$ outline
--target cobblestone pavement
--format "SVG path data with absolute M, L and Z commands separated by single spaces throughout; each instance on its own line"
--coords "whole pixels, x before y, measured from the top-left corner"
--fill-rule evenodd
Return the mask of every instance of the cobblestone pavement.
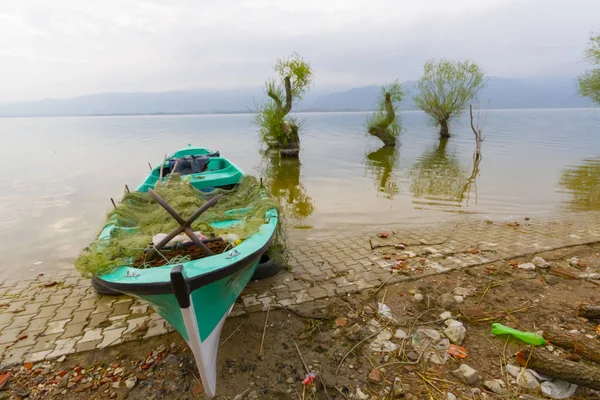
M 294 233 L 288 243 L 292 270 L 280 272 L 276 277 L 249 283 L 234 307 L 232 316 L 264 310 L 268 307 L 288 306 L 328 297 L 345 295 L 366 289 L 496 261 L 514 258 L 552 249 L 600 241 L 600 213 L 589 212 L 519 221 L 519 225 L 506 223 L 511 221 L 483 221 L 466 218 L 458 223 L 447 223 L 434 226 L 388 228 L 389 238 L 379 239 L 376 232 L 349 232 L 335 236 L 310 238 L 311 232 Z M 144 302 L 127 296 L 98 296 L 87 280 L 74 272 L 41 277 L 31 280 L 3 281 L 0 286 L 0 367 L 20 362 L 34 362 L 80 352 L 159 335 L 172 331 L 171 327 Z M 371 250 L 370 237 L 373 245 L 388 244 L 393 246 Z M 404 265 L 396 270 L 397 259 L 406 259 Z M 397 249 L 392 245 L 406 243 L 406 250 Z

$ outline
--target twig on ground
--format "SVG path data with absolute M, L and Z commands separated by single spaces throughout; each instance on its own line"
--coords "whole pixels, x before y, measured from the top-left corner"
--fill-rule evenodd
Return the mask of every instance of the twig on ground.
M 260 345 L 259 352 L 258 356 L 261 357 L 262 355 L 264 340 L 265 337 L 268 320 L 269 313 L 270 309 L 270 303 L 269 305 L 266 314 L 264 324 L 261 342 Z
M 360 345 L 369 339 L 375 336 L 383 331 L 390 323 L 389 321 L 385 326 L 378 331 L 368 336 L 357 343 L 344 355 L 337 367 L 334 375 L 337 375 L 341 366 L 349 354 L 350 354 Z
M 421 374 L 419 372 L 415 371 L 418 376 L 426 383 L 436 390 L 439 393 L 443 395 L 445 394 L 440 390 L 431 382 L 425 377 Z
M 304 360 L 299 348 L 295 340 L 294 339 L 294 344 L 298 353 L 299 356 L 301 360 L 303 365 L 306 372 L 306 373 L 310 373 L 310 372 L 307 365 Z
M 240 329 L 243 324 L 244 326 L 245 321 L 243 321 L 243 322 L 239 324 L 235 330 L 219 345 L 222 346 Z

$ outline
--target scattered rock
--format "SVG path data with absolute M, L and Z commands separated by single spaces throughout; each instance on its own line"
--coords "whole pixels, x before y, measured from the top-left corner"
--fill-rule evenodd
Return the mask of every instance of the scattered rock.
M 393 390 L 393 397 L 402 397 L 405 393 L 404 387 L 403 386 L 402 381 L 399 377 L 395 377 L 394 381 Z
M 438 300 L 440 307 L 444 308 L 445 309 L 449 309 L 454 308 L 452 307 L 456 305 L 456 301 L 453 294 L 451 293 L 446 293 L 442 295 L 441 295 Z
M 470 386 L 476 386 L 478 382 L 478 375 L 477 371 L 466 364 L 462 364 L 458 369 L 452 372 L 453 375 L 459 379 L 464 383 Z
M 408 337 L 406 332 L 405 331 L 401 329 L 397 329 L 394 334 L 394 338 L 399 339 L 405 339 Z
M 66 355 L 65 355 L 61 356 L 61 357 L 56 360 L 61 363 L 65 361 L 66 359 Z
M 166 346 L 163 344 L 161 344 L 156 351 L 156 353 L 161 353 L 165 351 L 166 351 Z
M 394 246 L 396 249 L 403 250 L 407 247 L 403 244 L 397 244 Z
M 411 301 L 415 303 L 419 303 L 423 301 L 424 300 L 424 296 L 420 293 L 415 293 L 411 300 Z
M 483 387 L 492 392 L 500 395 L 504 394 L 506 390 L 506 386 L 505 382 L 499 379 L 495 379 L 493 380 L 484 381 L 483 383 Z
M 376 369 L 374 369 L 369 373 L 368 377 L 367 377 L 370 382 L 378 384 L 381 383 L 382 379 L 381 373 L 380 370 Z
M 545 282 L 550 285 L 554 285 L 558 283 L 560 281 L 558 277 L 554 275 L 548 275 L 550 274 L 544 276 L 544 278 Z
M 119 389 L 120 387 L 120 385 L 121 381 L 117 381 L 115 382 L 114 382 L 110 385 L 115 389 Z
M 294 379 L 292 377 L 288 377 L 290 378 L 287 378 L 286 382 L 289 384 L 293 384 L 294 383 Z
M 451 319 L 447 319 L 445 323 L 447 327 L 444 331 L 444 333 L 452 343 L 456 344 L 461 345 L 465 338 L 466 334 L 466 329 L 462 323 L 458 321 Z
M 472 295 L 472 290 L 467 288 L 457 287 L 453 290 L 454 295 L 457 295 L 465 297 Z
M 573 266 L 574 267 L 578 267 L 578 265 L 580 261 L 577 256 L 572 258 L 568 260 L 569 265 Z
M 516 378 L 516 381 L 519 386 L 527 388 L 534 389 L 538 388 L 541 385 L 534 374 L 534 371 L 509 364 L 506 365 L 507 372 L 513 377 Z
M 546 269 L 550 267 L 551 265 L 547 261 L 540 257 L 534 257 L 532 261 L 533 264 L 537 267 L 542 269 Z
M 132 376 L 126 380 L 125 383 L 126 388 L 129 390 L 133 389 L 137 382 L 137 380 L 136 376 Z
M 463 296 L 457 295 L 455 295 L 454 298 L 455 302 L 459 304 L 464 302 L 464 300 Z
M 408 359 L 412 362 L 416 362 L 419 356 L 419 354 L 414 351 L 411 351 L 406 354 L 406 355 Z
M 364 393 L 363 393 L 359 387 L 357 387 L 356 390 L 356 398 L 359 400 L 367 400 L 369 397 L 370 396 Z
M 440 315 L 440 319 L 445 320 L 452 318 L 452 313 L 448 311 L 446 311 L 441 314 Z
M 249 393 L 247 397 L 250 400 L 254 400 L 258 399 L 258 395 L 256 391 L 253 391 Z
M 359 317 L 359 315 L 353 312 L 349 312 L 348 314 L 348 318 L 353 319 L 355 319 Z
M 526 263 L 518 265 L 518 268 L 524 270 L 532 271 L 536 269 L 536 265 L 530 262 L 528 263 Z
M 457 400 L 457 397 L 452 393 L 448 392 L 446 398 L 446 400 Z

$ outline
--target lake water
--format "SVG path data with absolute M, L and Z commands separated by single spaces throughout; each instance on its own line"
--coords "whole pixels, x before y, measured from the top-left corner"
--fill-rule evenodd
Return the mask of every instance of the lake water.
M 364 123 L 367 113 L 313 113 L 299 115 L 305 122 L 299 161 L 280 160 L 277 154 L 262 151 L 251 115 L 161 116 L 0 119 L 1 156 L 4 161 L 5 174 L 0 184 L 0 249 L 4 262 L 0 277 L 29 276 L 46 271 L 70 269 L 81 248 L 91 242 L 103 225 L 105 214 L 111 207 L 110 198 L 120 199 L 125 183 L 134 188 L 148 172 L 148 161 L 155 165 L 168 153 L 191 144 L 218 150 L 248 173 L 263 176 L 286 211 L 288 227 L 316 235 L 331 232 L 400 223 L 433 223 L 467 213 L 483 219 L 518 218 L 550 213 L 600 209 L 600 113 L 592 109 L 545 109 L 541 110 L 492 110 L 487 113 L 484 129 L 483 158 L 477 166 L 473 164 L 474 136 L 465 117 L 453 125 L 453 138 L 441 143 L 436 130 L 421 112 L 402 112 L 404 131 L 397 149 L 382 149 L 378 140 L 365 134 Z

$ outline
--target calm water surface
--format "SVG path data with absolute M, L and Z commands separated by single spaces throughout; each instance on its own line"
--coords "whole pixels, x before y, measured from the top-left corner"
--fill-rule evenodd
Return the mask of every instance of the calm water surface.
M 148 161 L 155 165 L 167 154 L 190 143 L 220 151 L 248 173 L 263 176 L 286 211 L 286 222 L 293 229 L 311 229 L 313 234 L 399 223 L 432 223 L 466 213 L 485 218 L 508 218 L 560 212 L 600 209 L 600 113 L 591 109 L 540 110 L 489 110 L 485 123 L 482 161 L 473 164 L 474 137 L 465 119 L 456 122 L 451 140 L 441 141 L 423 113 L 404 112 L 401 145 L 395 149 L 382 148 L 377 139 L 366 136 L 364 127 L 365 113 L 324 113 L 302 114 L 306 127 L 302 135 L 300 161 L 282 160 L 275 154 L 262 151 L 250 115 L 0 119 L 1 155 L 6 173 L 0 183 L 0 245 L 5 267 L 0 276 L 29 276 L 43 271 L 70 269 L 81 248 L 91 242 L 103 225 L 105 213 L 111 209 L 110 198 L 120 199 L 124 183 L 135 187 L 148 172 Z

